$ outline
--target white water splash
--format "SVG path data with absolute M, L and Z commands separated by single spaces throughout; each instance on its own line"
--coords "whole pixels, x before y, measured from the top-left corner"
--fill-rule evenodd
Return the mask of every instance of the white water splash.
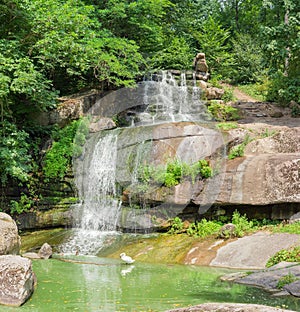
M 76 228 L 71 239 L 62 246 L 61 250 L 66 253 L 87 254 L 95 254 L 104 245 L 106 240 L 109 239 L 116 234 L 116 228 L 121 202 L 116 197 L 116 188 L 115 183 L 117 151 L 117 135 L 113 132 L 101 138 L 100 138 L 92 150 L 94 151 L 91 156 L 87 155 L 83 158 L 83 162 L 75 177 L 79 193 L 79 197 L 82 201 L 77 208 Z

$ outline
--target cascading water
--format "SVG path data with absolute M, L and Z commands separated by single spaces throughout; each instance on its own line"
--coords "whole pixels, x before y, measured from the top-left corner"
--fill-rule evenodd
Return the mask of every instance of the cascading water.
M 191 121 L 202 121 L 207 119 L 205 103 L 201 99 L 201 89 L 196 86 L 196 78 L 194 75 L 192 82 L 188 81 L 184 72 L 180 74 L 180 78 L 176 80 L 170 72 L 164 71 L 159 74 L 149 76 L 141 83 L 141 87 L 143 90 L 143 104 L 147 109 L 143 112 L 139 113 L 134 124 L 138 125 L 155 124 L 164 122 Z
M 116 197 L 115 175 L 116 169 L 117 147 L 117 132 L 112 132 L 99 139 L 92 149 L 92 154 L 89 156 L 88 144 L 83 159 L 77 167 L 75 177 L 78 189 L 79 197 L 83 201 L 75 208 L 78 209 L 75 232 L 72 238 L 62 247 L 62 251 L 66 253 L 93 254 L 97 253 L 102 246 L 105 240 L 115 234 L 116 227 L 121 203 Z
M 60 248 L 63 253 L 88 254 L 95 254 L 99 251 L 118 234 L 116 230 L 120 216 L 121 205 L 120 196 L 116 190 L 116 170 L 121 173 L 124 168 L 116 168 L 118 149 L 118 137 L 119 129 L 92 134 L 85 145 L 83 154 L 75 161 L 75 177 L 81 203 L 74 209 L 74 225 L 73 236 Z M 139 126 L 178 121 L 204 121 L 206 117 L 205 103 L 200 99 L 200 89 L 196 86 L 195 81 L 189 85 L 184 72 L 177 81 L 168 71 L 144 81 L 134 90 L 119 90 L 102 101 L 109 103 L 115 100 L 111 105 L 128 100 L 128 107 L 145 107 L 145 111 L 140 111 L 135 115 L 129 130 L 134 126 Z M 144 144 L 145 140 L 141 138 L 139 147 L 132 152 L 133 156 L 130 163 L 131 169 L 131 186 L 136 188 L 138 183 L 137 172 L 139 167 L 151 153 L 151 144 Z M 126 222 L 130 218 L 133 225 L 135 218 L 144 213 L 142 206 L 137 214 L 136 209 L 127 214 Z M 122 166 L 128 166 L 127 159 Z M 101 112 L 101 101 L 98 106 Z M 147 228 L 146 223 L 142 224 Z M 148 151 L 146 146 L 150 147 Z

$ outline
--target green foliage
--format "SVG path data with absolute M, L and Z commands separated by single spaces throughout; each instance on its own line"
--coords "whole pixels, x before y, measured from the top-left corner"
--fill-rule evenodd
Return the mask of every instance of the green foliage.
M 244 150 L 246 146 L 251 140 L 249 136 L 250 135 L 246 135 L 244 139 L 243 143 L 237 145 L 232 147 L 228 155 L 228 159 L 233 159 L 237 157 L 241 157 L 244 156 Z
M 293 104 L 291 111 L 292 118 L 293 117 L 299 117 L 300 115 L 300 105 L 298 104 L 294 105 Z
M 222 96 L 222 100 L 226 103 L 234 101 L 235 99 L 233 91 L 233 88 L 227 87 L 225 87 L 224 90 L 224 94 Z
M 29 174 L 32 167 L 31 164 L 31 157 L 29 151 L 30 146 L 27 141 L 29 136 L 25 131 L 17 129 L 16 125 L 7 121 L 2 121 L 0 125 L 0 175 L 1 183 L 5 185 L 9 179 L 13 179 L 18 182 L 26 182 L 29 178 Z
M 263 62 L 263 55 L 258 43 L 252 35 L 246 34 L 237 34 L 235 39 L 232 40 L 234 64 L 232 67 L 232 72 L 231 74 L 232 78 L 232 82 L 236 84 L 239 83 L 247 84 L 248 83 L 254 83 L 260 81 L 264 71 Z
M 202 237 L 202 238 L 215 234 L 220 230 L 221 226 L 220 224 L 214 221 L 207 221 L 205 218 L 200 221 L 201 222 L 192 223 L 187 230 L 187 234 L 191 236 Z
M 171 227 L 169 231 L 167 232 L 170 234 L 176 234 L 181 233 L 184 227 L 184 223 L 182 221 L 179 217 L 176 217 L 171 220 Z
M 55 130 L 52 135 L 53 142 L 51 148 L 47 152 L 44 161 L 43 171 L 45 180 L 54 179 L 62 179 L 66 174 L 70 170 L 73 156 L 79 155 L 77 147 L 74 155 L 74 139 L 77 132 L 80 121 L 74 121 L 64 128 Z
M 282 224 L 282 223 L 277 226 L 272 228 L 272 231 L 276 233 L 287 233 L 296 234 L 300 234 L 300 221 L 289 224 Z
M 143 184 L 157 184 L 162 185 L 167 187 L 171 187 L 176 185 L 180 183 L 181 179 L 191 177 L 193 184 L 197 176 L 205 179 L 211 177 L 213 173 L 213 171 L 209 164 L 209 162 L 205 160 L 200 160 L 195 163 L 190 165 L 177 159 L 168 161 L 165 166 L 159 166 L 155 167 L 151 165 L 146 165 L 139 168 L 138 173 L 138 180 Z
M 268 92 L 269 85 L 269 81 L 265 79 L 264 78 L 263 82 L 254 83 L 250 84 L 243 85 L 239 85 L 238 88 L 239 89 L 250 96 L 257 100 L 262 102 L 265 101 L 266 101 L 266 97 Z
M 235 122 L 222 122 L 224 123 L 219 123 L 215 126 L 219 129 L 225 131 L 227 131 L 238 128 L 238 124 Z
M 279 279 L 277 284 L 276 287 L 276 288 L 281 289 L 286 285 L 290 284 L 296 281 L 297 279 L 292 273 L 288 273 L 290 274 L 283 276 Z
M 32 198 L 28 197 L 27 195 L 23 193 L 21 196 L 19 201 L 11 200 L 10 205 L 11 206 L 10 213 L 13 214 L 20 214 L 26 212 L 28 212 L 33 206 L 35 202 Z
M 232 217 L 232 222 L 235 226 L 236 227 L 234 233 L 234 234 L 236 237 L 240 237 L 244 236 L 245 232 L 251 231 L 254 227 L 254 225 L 252 221 L 248 221 L 248 219 L 246 216 L 246 214 L 242 216 L 240 214 L 237 210 L 235 210 Z
M 210 105 L 208 107 L 208 111 L 215 120 L 220 121 L 230 121 L 239 119 L 239 117 L 238 110 L 235 108 L 229 105 L 218 103 L 220 102 L 211 101 Z
M 225 77 L 227 76 L 231 66 L 232 62 L 232 58 L 229 52 L 228 40 L 230 35 L 229 31 L 223 28 L 223 26 L 215 19 L 210 15 L 206 20 L 201 23 L 201 30 L 194 32 L 194 37 L 197 42 L 199 46 L 198 50 L 206 54 L 206 58 L 207 62 L 210 72 L 214 75 L 218 74 Z
M 286 105 L 291 101 L 293 100 L 300 104 L 300 78 L 292 78 L 287 76 L 280 72 L 277 72 L 271 76 L 271 78 L 268 90 L 267 96 L 267 100 L 272 101 L 279 103 L 283 105 Z
M 156 69 L 174 69 L 183 70 L 190 69 L 192 63 L 193 55 L 189 46 L 186 41 L 182 38 L 174 37 L 176 38 L 172 38 L 171 42 L 166 42 L 167 46 L 163 49 L 157 52 L 153 57 L 151 66 Z
M 267 261 L 266 266 L 266 267 L 270 267 L 275 265 L 279 263 L 284 261 L 287 262 L 300 262 L 300 246 L 296 246 L 286 250 L 288 249 L 284 249 L 279 251 Z

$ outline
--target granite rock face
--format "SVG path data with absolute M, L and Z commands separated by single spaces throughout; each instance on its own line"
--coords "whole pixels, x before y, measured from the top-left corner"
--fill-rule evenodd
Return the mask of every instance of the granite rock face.
M 32 295 L 34 288 L 35 280 L 35 276 L 32 270 L 32 264 L 30 259 L 24 258 L 20 256 L 9 255 L 0 256 L 0 304 L 12 306 L 20 306 Z

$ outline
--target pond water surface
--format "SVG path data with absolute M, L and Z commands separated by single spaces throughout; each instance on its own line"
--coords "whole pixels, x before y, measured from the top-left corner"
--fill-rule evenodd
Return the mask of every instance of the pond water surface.
M 73 256 L 72 258 L 54 259 L 33 261 L 33 265 L 38 281 L 38 286 L 31 299 L 20 308 L 0 307 L 0 311 L 8 311 L 31 312 L 40 311 L 44 312 L 63 311 L 85 311 L 89 312 L 98 311 L 110 312 L 125 311 L 164 311 L 169 309 L 209 302 L 257 303 L 288 308 L 296 311 L 300 311 L 300 304 L 298 300 L 290 297 L 279 298 L 273 297 L 259 289 L 220 281 L 219 276 L 232 272 L 232 270 L 180 265 L 166 265 L 148 264 L 135 262 L 134 265 L 126 265 L 115 259 L 93 257 Z

